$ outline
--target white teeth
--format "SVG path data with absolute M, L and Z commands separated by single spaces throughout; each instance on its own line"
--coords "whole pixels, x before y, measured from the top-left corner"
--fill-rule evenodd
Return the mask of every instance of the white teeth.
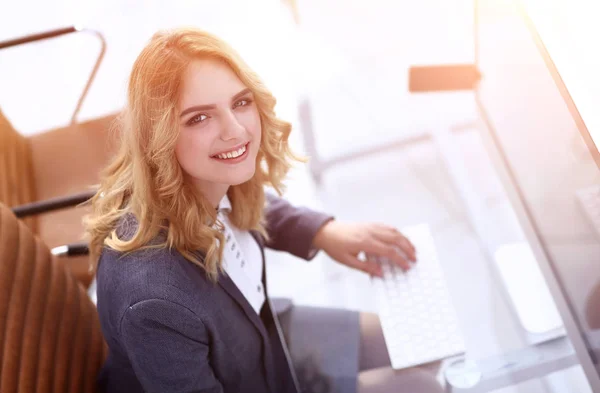
M 238 157 L 242 155 L 246 150 L 246 146 L 244 146 L 239 149 L 238 150 L 225 153 L 218 154 L 217 157 L 221 159 L 229 159 Z

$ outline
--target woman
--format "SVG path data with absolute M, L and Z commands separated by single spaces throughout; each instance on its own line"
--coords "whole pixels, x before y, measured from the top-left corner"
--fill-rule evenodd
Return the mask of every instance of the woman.
M 402 381 L 413 384 L 405 391 L 438 391 L 439 387 L 424 371 L 414 370 L 399 376 L 392 373 L 377 318 L 344 311 L 324 311 L 293 306 L 280 311 L 283 328 L 266 293 L 263 246 L 286 251 L 309 260 L 320 248 L 342 263 L 378 276 L 381 272 L 377 264 L 356 259 L 360 251 L 389 256 L 407 269 L 410 263 L 395 250 L 399 247 L 414 261 L 414 246 L 394 229 L 378 224 L 343 224 L 326 215 L 294 207 L 278 197 L 265 195 L 264 186 L 270 186 L 281 193 L 283 180 L 294 157 L 286 143 L 292 126 L 274 116 L 275 99 L 233 50 L 215 36 L 193 29 L 180 29 L 155 35 L 136 60 L 130 77 L 120 152 L 105 172 L 100 190 L 93 200 L 93 212 L 86 220 L 93 260 L 97 260 L 98 309 L 103 332 L 111 352 L 98 379 L 102 392 L 298 392 L 297 370 L 302 384 L 335 391 L 375 391 Z M 324 361 L 331 351 L 339 353 L 337 361 Z M 286 338 L 296 346 L 290 355 Z M 334 339 L 340 334 L 348 337 L 341 342 Z M 361 373 L 357 380 L 358 370 L 379 369 Z M 292 333 L 294 325 L 304 327 Z

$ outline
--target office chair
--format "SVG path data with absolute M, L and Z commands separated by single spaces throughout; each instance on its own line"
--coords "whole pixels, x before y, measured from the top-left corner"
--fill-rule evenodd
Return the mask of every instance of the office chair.
M 84 289 L 61 260 L 53 258 L 48 248 L 22 221 L 18 220 L 8 207 L 0 202 L 0 391 L 4 393 L 57 392 L 96 392 L 96 376 L 106 358 L 107 348 L 103 339 L 95 306 L 89 299 Z
M 11 208 L 37 202 L 44 201 L 90 191 L 92 185 L 99 183 L 99 172 L 110 160 L 116 146 L 108 131 L 115 119 L 115 114 L 51 130 L 31 136 L 24 136 L 14 129 L 0 109 L 0 201 Z M 75 208 L 56 210 L 28 216 L 23 220 L 42 241 L 51 248 L 82 240 L 83 232 L 82 218 L 90 208 Z M 69 268 L 86 287 L 92 278 L 88 271 L 87 257 L 72 257 L 67 263 Z
M 47 41 L 77 34 L 85 35 L 99 41 L 99 53 L 73 111 L 70 115 L 70 122 L 66 126 L 52 129 L 30 136 L 23 135 L 16 130 L 0 109 L 0 201 L 10 207 L 46 200 L 89 190 L 90 186 L 99 182 L 99 172 L 108 162 L 116 144 L 108 137 L 110 128 L 117 115 L 115 113 L 85 121 L 79 121 L 79 113 L 94 81 L 105 54 L 106 42 L 101 32 L 75 26 L 71 26 L 0 41 L 0 51 L 32 43 L 40 44 Z M 24 221 L 40 239 L 51 248 L 73 241 L 79 241 L 83 233 L 81 222 L 82 216 L 87 212 L 83 209 L 69 209 L 28 217 Z M 80 281 L 87 286 L 92 278 L 88 271 L 87 256 L 69 258 L 67 265 Z

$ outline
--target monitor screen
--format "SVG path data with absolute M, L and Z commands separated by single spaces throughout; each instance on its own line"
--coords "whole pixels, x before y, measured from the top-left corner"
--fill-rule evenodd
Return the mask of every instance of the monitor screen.
M 476 12 L 476 54 L 482 78 L 477 94 L 480 111 L 487 125 L 486 132 L 498 151 L 509 180 L 523 208 L 522 219 L 528 222 L 539 245 L 538 262 L 547 264 L 546 272 L 558 285 L 554 288 L 556 297 L 562 297 L 566 302 L 559 307 L 564 319 L 572 321 L 569 333 L 573 342 L 580 341 L 584 350 L 577 352 L 582 363 L 594 387 L 600 353 L 600 156 L 585 125 L 568 93 L 569 86 L 563 83 L 533 25 L 518 1 L 504 1 L 480 0 Z

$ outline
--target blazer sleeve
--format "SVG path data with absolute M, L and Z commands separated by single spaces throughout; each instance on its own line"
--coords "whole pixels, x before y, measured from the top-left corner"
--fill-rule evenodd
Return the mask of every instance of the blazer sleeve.
M 120 329 L 123 344 L 138 379 L 146 392 L 176 393 L 222 393 L 223 389 L 213 372 L 208 360 L 208 334 L 202 322 L 194 313 L 184 306 L 165 300 L 151 299 L 139 302 L 127 308 L 121 320 Z
M 275 250 L 288 252 L 296 256 L 310 261 L 319 251 L 312 246 L 314 237 L 320 228 L 326 223 L 333 219 L 332 216 L 303 207 L 297 207 L 292 205 L 284 199 L 271 193 L 266 192 L 267 203 L 265 213 L 267 232 L 269 236 L 266 246 Z

